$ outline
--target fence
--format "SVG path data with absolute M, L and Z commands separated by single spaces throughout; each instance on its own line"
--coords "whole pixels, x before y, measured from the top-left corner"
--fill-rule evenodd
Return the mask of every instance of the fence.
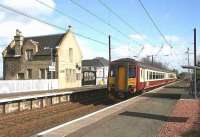
M 58 79 L 47 79 L 43 80 L 0 80 L 0 94 L 10 93 L 25 92 L 34 91 L 47 90 L 54 89 L 58 89 Z

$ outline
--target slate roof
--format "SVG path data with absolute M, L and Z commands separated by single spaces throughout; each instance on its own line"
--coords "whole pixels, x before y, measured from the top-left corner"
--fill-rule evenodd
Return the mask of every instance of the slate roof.
M 97 57 L 97 58 L 86 60 L 82 60 L 82 66 L 90 66 L 99 67 L 108 66 L 109 65 L 109 61 L 106 59 L 102 57 Z
M 37 53 L 34 55 L 42 55 L 47 56 L 45 55 L 50 55 L 51 53 L 50 49 L 43 49 L 46 47 L 50 47 L 54 48 L 59 45 L 60 42 L 65 34 L 64 33 L 62 34 L 57 34 L 49 35 L 41 36 L 29 37 L 25 37 L 24 39 L 24 43 L 28 40 L 32 40 L 39 43 L 38 44 L 39 49 Z
M 23 45 L 24 44 L 29 40 L 32 40 L 34 42 L 38 45 L 38 52 L 33 56 L 50 56 L 51 54 L 51 50 L 49 49 L 43 49 L 46 47 L 51 47 L 55 49 L 56 48 L 55 47 L 59 45 L 60 42 L 65 34 L 66 33 L 61 33 L 63 34 L 56 34 L 48 35 L 38 36 L 28 37 L 24 37 Z M 13 57 L 15 55 L 15 51 L 14 47 L 7 46 L 6 49 L 7 49 L 7 53 L 6 57 Z M 55 52 L 55 51 L 54 49 L 54 54 Z

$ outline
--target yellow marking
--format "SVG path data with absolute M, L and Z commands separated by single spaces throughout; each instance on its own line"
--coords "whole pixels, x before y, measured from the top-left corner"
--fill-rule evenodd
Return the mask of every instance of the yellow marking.
M 135 86 L 136 84 L 136 78 L 129 78 L 128 81 L 128 85 L 132 85 Z
M 126 78 L 125 73 L 126 75 L 125 71 L 125 67 L 119 67 L 118 74 L 119 75 L 118 78 L 118 89 L 124 91 L 126 87 L 125 82 L 125 76 Z

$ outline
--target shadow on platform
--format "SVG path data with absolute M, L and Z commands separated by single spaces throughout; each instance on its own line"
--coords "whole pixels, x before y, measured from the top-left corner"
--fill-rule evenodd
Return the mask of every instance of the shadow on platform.
M 173 99 L 177 99 L 175 100 L 180 99 L 181 95 L 182 94 L 177 94 L 173 93 L 175 94 L 171 93 L 172 94 L 168 93 L 148 93 L 141 96 L 145 97 L 158 98 L 162 98 Z
M 188 118 L 186 117 L 177 117 L 167 116 L 155 114 L 150 114 L 146 113 L 136 112 L 125 111 L 125 112 L 118 114 L 121 115 L 135 117 L 145 118 L 149 119 L 153 119 L 167 122 L 181 122 L 179 123 L 183 122 L 186 122 Z

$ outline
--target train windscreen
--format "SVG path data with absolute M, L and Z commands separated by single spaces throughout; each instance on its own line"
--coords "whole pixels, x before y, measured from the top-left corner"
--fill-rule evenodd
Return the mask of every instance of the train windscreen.
M 129 71 L 128 75 L 129 73 L 129 78 L 135 78 L 136 77 L 135 68 L 133 67 L 129 67 Z

